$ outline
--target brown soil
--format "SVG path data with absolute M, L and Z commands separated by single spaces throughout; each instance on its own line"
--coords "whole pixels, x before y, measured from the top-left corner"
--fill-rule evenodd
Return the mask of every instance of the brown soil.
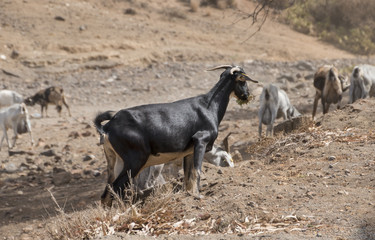
M 204 72 L 207 68 L 222 64 L 237 64 L 243 66 L 246 72 L 262 83 L 258 85 L 248 84 L 255 96 L 259 96 L 262 85 L 273 82 L 286 89 L 292 103 L 304 114 L 310 117 L 314 92 L 310 76 L 319 65 L 332 62 L 341 69 L 349 69 L 357 63 L 374 63 L 374 59 L 354 56 L 307 36 L 295 32 L 273 19 L 267 22 L 258 34 L 244 42 L 256 28 L 250 26 L 250 20 L 236 21 L 241 18 L 239 11 L 232 9 L 221 10 L 213 7 L 200 7 L 197 12 L 191 12 L 187 1 L 118 1 L 88 0 L 82 1 L 6 0 L 0 2 L 0 88 L 13 89 L 26 97 L 49 85 L 63 86 L 74 116 L 69 118 L 65 108 L 61 118 L 51 105 L 48 118 L 39 118 L 40 107 L 29 107 L 36 146 L 30 147 L 29 135 L 22 135 L 9 155 L 5 143 L 0 153 L 0 235 L 7 239 L 45 239 L 43 231 L 50 218 L 56 215 L 56 206 L 51 197 L 51 193 L 66 212 L 81 211 L 96 203 L 106 183 L 106 162 L 91 120 L 99 111 L 120 109 L 141 104 L 172 101 L 206 92 L 218 81 L 220 72 Z M 176 193 L 186 220 L 208 213 L 210 219 L 220 220 L 222 228 L 214 235 L 200 236 L 204 239 L 239 239 L 243 238 L 284 239 L 375 239 L 375 147 L 375 99 L 365 99 L 336 111 L 331 106 L 331 112 L 318 120 L 318 126 L 312 124 L 287 135 L 281 134 L 272 139 L 258 140 L 258 97 L 252 103 L 242 107 L 231 101 L 226 115 L 221 125 L 218 144 L 231 132 L 231 153 L 240 152 L 241 158 L 235 158 L 235 168 L 220 168 L 204 163 L 201 183 L 204 199 L 197 200 L 180 192 Z M 238 1 L 238 9 L 248 9 L 254 6 L 248 1 Z M 119 234 L 106 239 L 120 239 L 130 237 Z M 165 239 L 178 239 L 189 236 L 164 236 Z M 237 226 L 239 230 L 227 235 L 230 227 Z M 135 239 L 146 238 L 141 236 L 131 236 Z M 205 225 L 206 221 L 201 220 L 198 224 Z M 343 103 L 348 101 L 346 92 Z M 258 223 L 261 228 L 254 228 Z

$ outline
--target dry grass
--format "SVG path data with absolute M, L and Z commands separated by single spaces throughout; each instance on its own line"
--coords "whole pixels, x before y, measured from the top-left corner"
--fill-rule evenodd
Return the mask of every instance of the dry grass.
M 176 217 L 176 212 L 178 208 L 177 201 L 173 198 L 177 196 L 172 193 L 172 189 L 157 189 L 145 202 L 137 201 L 136 195 L 134 191 L 130 190 L 126 194 L 128 201 L 124 202 L 119 199 L 115 199 L 112 208 L 108 209 L 103 207 L 99 204 L 93 206 L 84 211 L 77 212 L 70 214 L 65 213 L 59 205 L 51 192 L 52 200 L 56 203 L 58 216 L 46 223 L 48 234 L 51 239 L 91 239 L 97 237 L 114 234 L 116 232 L 125 232 L 131 234 L 142 232 L 148 235 L 158 235 L 166 232 L 172 229 L 173 221 Z

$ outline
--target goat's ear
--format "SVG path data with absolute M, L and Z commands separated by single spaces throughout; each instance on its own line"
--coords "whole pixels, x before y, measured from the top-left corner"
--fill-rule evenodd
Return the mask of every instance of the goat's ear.
M 242 72 L 238 72 L 237 75 L 236 80 L 239 81 L 251 81 L 255 83 L 259 83 L 257 82 L 259 81 L 251 79 L 248 75 Z

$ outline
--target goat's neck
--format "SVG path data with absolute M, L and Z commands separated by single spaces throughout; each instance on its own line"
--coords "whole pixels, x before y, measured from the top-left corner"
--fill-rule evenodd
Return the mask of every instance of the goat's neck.
M 220 123 L 223 118 L 227 108 L 229 101 L 230 96 L 234 88 L 235 83 L 231 79 L 223 78 L 206 94 L 206 95 L 208 102 L 207 108 L 212 109 L 215 113 L 217 116 L 218 124 L 221 124 Z

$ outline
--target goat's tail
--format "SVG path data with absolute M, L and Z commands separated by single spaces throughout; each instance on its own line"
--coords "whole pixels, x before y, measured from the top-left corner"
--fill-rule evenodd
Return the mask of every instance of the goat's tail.
M 103 130 L 103 125 L 101 123 L 104 121 L 110 120 L 113 116 L 114 115 L 114 111 L 105 111 L 107 112 L 100 113 L 95 117 L 94 121 L 93 121 L 96 128 L 99 134 L 102 135 L 106 133 Z
M 268 100 L 270 99 L 270 95 L 269 90 L 268 88 L 265 88 L 265 100 L 269 101 Z

